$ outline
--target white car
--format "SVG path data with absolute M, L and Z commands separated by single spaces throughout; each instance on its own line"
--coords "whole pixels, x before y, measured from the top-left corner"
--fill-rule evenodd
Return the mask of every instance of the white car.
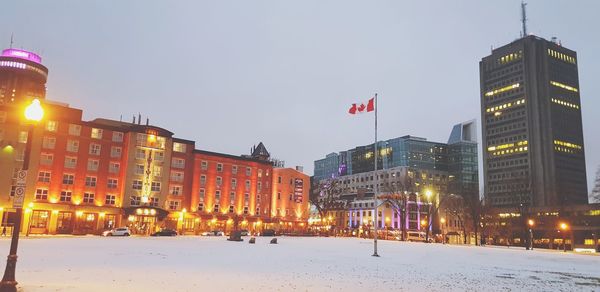
M 200 234 L 203 236 L 223 236 L 225 235 L 224 232 L 216 230 L 212 230 L 214 231 L 207 231 Z
M 131 233 L 128 227 L 119 227 L 121 228 L 116 228 L 111 230 L 107 230 L 102 233 L 103 236 L 129 236 Z

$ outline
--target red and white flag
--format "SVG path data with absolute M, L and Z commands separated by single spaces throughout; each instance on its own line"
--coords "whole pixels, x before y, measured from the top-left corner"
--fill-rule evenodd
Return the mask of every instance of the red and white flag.
M 353 115 L 356 114 L 360 113 L 371 112 L 375 110 L 375 99 L 374 97 L 370 99 L 369 99 L 367 103 L 368 104 L 360 103 L 361 104 L 353 103 L 348 112 Z

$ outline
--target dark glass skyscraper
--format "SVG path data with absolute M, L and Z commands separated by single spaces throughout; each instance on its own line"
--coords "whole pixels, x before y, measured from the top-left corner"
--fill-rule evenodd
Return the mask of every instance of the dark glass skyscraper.
M 493 50 L 491 55 L 483 58 L 480 63 L 481 104 L 485 195 L 492 206 L 556 206 L 587 203 L 587 191 L 581 109 L 576 52 L 563 47 L 559 42 L 546 40 L 535 36 L 528 36 Z

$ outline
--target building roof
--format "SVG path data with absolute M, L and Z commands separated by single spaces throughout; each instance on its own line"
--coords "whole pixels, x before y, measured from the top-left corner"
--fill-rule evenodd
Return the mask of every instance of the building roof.
M 238 160 L 253 162 L 255 162 L 268 165 L 272 165 L 271 162 L 254 158 L 253 158 L 246 156 L 238 156 L 234 155 L 215 152 L 208 151 L 204 150 L 195 149 L 194 152 L 195 153 L 214 156 L 218 156 L 220 157 Z
M 251 155 L 253 157 L 267 157 L 267 159 L 270 155 L 266 148 L 262 142 L 260 142 L 254 149 Z

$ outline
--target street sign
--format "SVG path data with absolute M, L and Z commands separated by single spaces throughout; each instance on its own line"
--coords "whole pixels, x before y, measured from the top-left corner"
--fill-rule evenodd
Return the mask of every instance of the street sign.
M 13 201 L 13 208 L 22 208 L 23 206 L 24 199 L 25 193 L 25 186 L 17 186 L 15 189 L 15 193 Z
M 20 170 L 17 172 L 16 181 L 16 185 L 19 186 L 25 186 L 26 182 L 26 180 L 28 172 L 27 170 Z

